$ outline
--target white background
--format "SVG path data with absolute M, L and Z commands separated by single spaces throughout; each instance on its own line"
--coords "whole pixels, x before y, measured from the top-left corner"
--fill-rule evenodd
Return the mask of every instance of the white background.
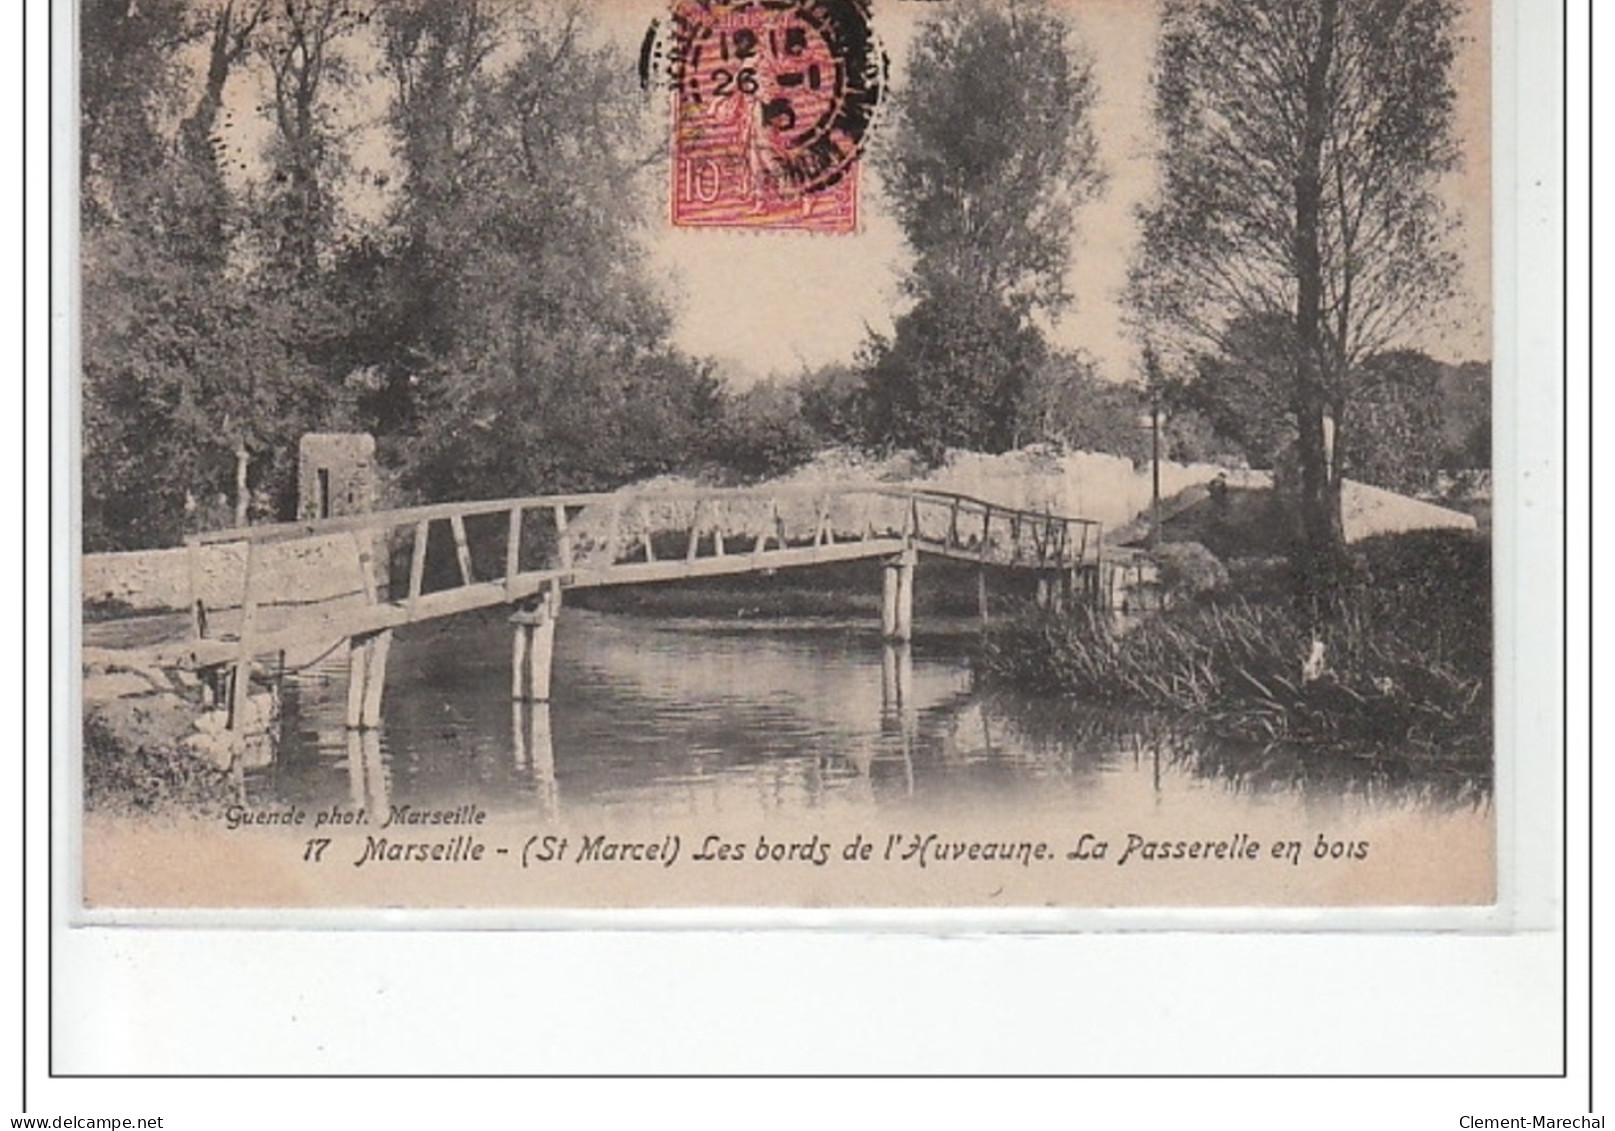
M 1511 63 L 1498 73 L 1498 376 L 1515 375 L 1497 444 L 1500 481 L 1517 489 L 1501 576 L 1516 595 L 1513 721 L 1518 804 L 1511 816 L 1525 925 L 1486 933 L 1161 933 L 926 937 L 872 933 L 268 931 L 84 928 L 55 932 L 55 1030 L 47 1029 L 46 776 L 49 753 L 50 477 L 70 466 L 65 444 L 48 463 L 47 3 L 29 0 L 26 61 L 18 10 L 3 41 L 7 98 L 28 92 L 26 279 L 5 273 L 7 318 L 27 304 L 28 362 L 7 388 L 28 436 L 26 528 L 17 491 L 0 491 L 11 560 L 28 559 L 28 598 L 6 602 L 0 636 L 20 644 L 4 651 L 0 715 L 12 739 L 0 786 L 15 797 L 23 758 L 28 766 L 27 986 L 16 954 L 5 995 L 17 1005 L 0 1043 L 0 1118 L 19 1111 L 25 1045 L 30 1115 L 165 1115 L 165 1127 L 528 1125 L 619 1122 L 1009 1124 L 1457 1127 L 1460 1116 L 1571 1115 L 1587 1110 L 1588 657 L 1588 455 L 1588 15 L 1570 13 L 1568 210 L 1560 214 L 1560 27 L 1551 3 L 1499 5 L 1496 40 L 1520 76 L 1510 114 Z M 143 1072 L 498 1073 L 1555 1073 L 1566 1063 L 1570 1079 L 878 1081 L 576 1081 L 47 1079 L 49 1034 L 58 1066 Z M 1560 736 L 1560 523 L 1568 527 L 1568 734 Z M 4 907 L 18 909 L 19 803 L 0 826 Z M 1557 769 L 1560 742 L 1569 741 L 1568 872 L 1558 876 Z M 1567 1030 L 1560 1015 L 1561 936 L 1551 926 L 1557 893 L 1568 892 Z M 1561 241 L 1569 244 L 1569 338 L 1561 337 Z M 4 142 L 19 153 L 18 116 L 6 114 Z M 0 474 L 17 475 L 19 446 L 6 447 Z M 12 910 L 0 947 L 21 943 Z M 1560 414 L 1569 418 L 1569 452 L 1559 452 Z M 58 683 L 77 673 L 57 648 Z M 66 608 L 58 541 L 56 600 Z M 58 147 L 68 177 L 75 159 Z

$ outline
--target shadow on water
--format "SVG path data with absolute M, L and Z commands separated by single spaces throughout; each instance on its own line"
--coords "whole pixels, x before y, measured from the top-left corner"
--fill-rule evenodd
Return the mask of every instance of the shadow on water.
M 1309 808 L 1322 803 L 1442 810 L 1490 806 L 1490 783 L 1413 764 L 1237 746 L 1155 716 L 972 690 L 964 640 L 924 636 L 910 646 L 885 646 L 863 620 L 736 624 L 731 621 L 627 616 L 570 609 L 558 633 L 553 703 L 523 705 L 510 700 L 508 625 L 497 615 L 469 615 L 400 633 L 393 652 L 380 731 L 344 730 L 345 671 L 332 667 L 307 671 L 285 689 L 285 740 L 277 764 L 248 778 L 252 801 L 379 812 L 394 804 L 447 808 L 467 803 L 544 820 L 597 812 L 633 817 L 735 815 L 830 809 L 898 814 L 937 811 L 1094 813 L 1140 806 L 1214 801 Z

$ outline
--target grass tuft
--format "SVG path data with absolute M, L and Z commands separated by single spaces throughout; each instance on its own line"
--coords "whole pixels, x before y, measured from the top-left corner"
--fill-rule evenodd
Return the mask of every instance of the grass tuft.
M 1188 714 L 1220 734 L 1277 745 L 1295 743 L 1466 764 L 1490 763 L 1492 738 L 1492 667 L 1489 577 L 1483 540 L 1420 535 L 1366 546 L 1336 616 L 1315 633 L 1283 599 L 1232 596 L 1174 608 L 1130 626 L 1084 608 L 1057 615 L 1029 607 L 985 635 L 976 669 L 985 683 L 1109 704 L 1138 705 Z M 1322 669 L 1308 671 L 1307 662 L 1322 643 Z

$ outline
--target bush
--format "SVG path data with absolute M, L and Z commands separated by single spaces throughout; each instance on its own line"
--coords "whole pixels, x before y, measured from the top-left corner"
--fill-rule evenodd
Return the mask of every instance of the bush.
M 186 724 L 159 717 L 139 700 L 122 700 L 85 713 L 83 735 L 83 783 L 85 808 L 90 811 L 158 813 L 174 810 L 213 812 L 238 799 L 237 788 L 229 773 L 179 748 L 179 736 L 190 723 L 190 711 L 182 706 L 167 712 Z
M 796 390 L 768 383 L 757 386 L 729 399 L 710 428 L 706 445 L 708 456 L 721 465 L 748 478 L 765 478 L 780 475 L 810 460 L 820 446 L 819 437 L 804 415 L 800 397 Z
M 1150 552 L 1159 564 L 1162 587 L 1176 596 L 1194 596 L 1226 588 L 1229 578 L 1228 570 L 1216 556 L 1200 542 L 1164 542 Z

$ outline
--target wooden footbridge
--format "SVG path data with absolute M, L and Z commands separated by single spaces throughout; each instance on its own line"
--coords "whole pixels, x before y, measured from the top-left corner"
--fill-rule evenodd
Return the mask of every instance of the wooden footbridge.
M 882 634 L 907 641 L 912 635 L 915 565 L 922 553 L 976 564 L 981 612 L 985 616 L 988 566 L 1033 576 L 1041 601 L 1096 600 L 1100 592 L 1101 528 L 1097 521 L 1005 508 L 962 495 L 890 485 L 806 488 L 645 490 L 438 504 L 301 522 L 245 527 L 191 535 L 187 540 L 191 621 L 189 637 L 143 649 L 145 661 L 211 672 L 235 724 L 244 714 L 253 663 L 258 657 L 347 646 L 350 678 L 346 722 L 355 729 L 377 726 L 392 631 L 405 625 L 501 605 L 513 609 L 512 688 L 517 700 L 548 701 L 555 626 L 564 591 L 768 571 L 864 559 L 883 560 Z M 237 596 L 220 597 L 220 573 Z

